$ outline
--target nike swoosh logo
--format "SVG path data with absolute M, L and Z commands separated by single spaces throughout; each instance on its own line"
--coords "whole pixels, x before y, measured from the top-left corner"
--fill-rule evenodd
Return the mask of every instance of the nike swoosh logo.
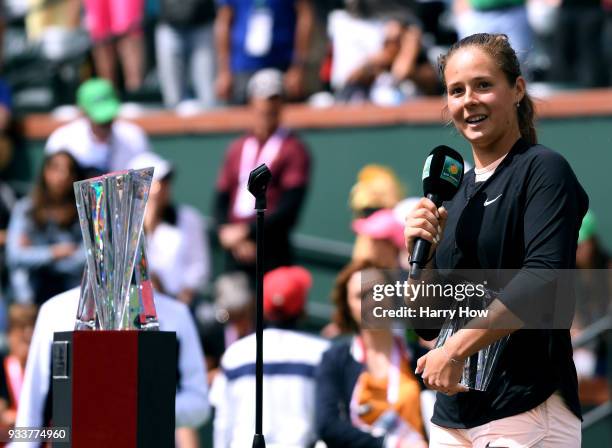
M 503 193 L 502 193 L 495 198 L 491 200 L 486 200 L 484 203 L 484 205 L 485 207 L 491 204 L 501 197 Z

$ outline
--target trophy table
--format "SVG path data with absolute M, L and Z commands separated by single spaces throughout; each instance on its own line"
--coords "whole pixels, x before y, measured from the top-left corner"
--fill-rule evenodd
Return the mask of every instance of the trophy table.
M 53 427 L 69 427 L 69 445 L 63 442 L 53 445 L 92 448 L 174 447 L 175 399 L 177 379 L 177 342 L 175 333 L 160 331 L 153 298 L 153 290 L 149 279 L 142 231 L 145 207 L 153 174 L 153 167 L 114 173 L 75 183 L 75 193 L 87 260 L 81 286 L 79 306 L 75 322 L 75 331 L 55 333 L 52 351 L 52 365 Z

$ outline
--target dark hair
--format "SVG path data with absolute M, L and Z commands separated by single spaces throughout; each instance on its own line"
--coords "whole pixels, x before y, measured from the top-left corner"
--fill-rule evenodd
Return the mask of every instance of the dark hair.
M 475 47 L 481 49 L 490 56 L 498 65 L 501 70 L 505 75 L 510 86 L 514 86 L 518 77 L 522 75 L 519 61 L 515 51 L 510 44 L 507 35 L 503 34 L 496 34 L 480 33 L 468 36 L 462 39 L 451 46 L 447 53 L 439 57 L 438 62 L 440 76 L 445 87 L 446 81 L 444 75 L 445 68 L 448 61 L 454 53 L 461 49 L 469 47 Z M 535 119 L 535 109 L 533 101 L 529 94 L 526 91 L 522 100 L 521 100 L 517 109 L 519 127 L 522 138 L 532 145 L 537 143 L 537 136 L 534 123 Z
M 44 227 L 48 221 L 48 210 L 50 206 L 59 207 L 61 211 L 58 215 L 58 224 L 63 227 L 68 227 L 74 223 L 78 217 L 75 199 L 73 189 L 69 188 L 65 193 L 62 198 L 54 199 L 50 197 L 45 178 L 45 171 L 47 167 L 54 158 L 62 155 L 67 157 L 70 161 L 70 170 L 73 181 L 83 180 L 83 170 L 74 157 L 68 151 L 62 150 L 47 156 L 44 161 L 36 183 L 31 194 L 32 202 L 31 216 L 36 225 L 40 228 Z
M 34 327 L 36 320 L 38 309 L 36 305 L 28 304 L 14 303 L 9 306 L 8 311 L 8 331 L 11 331 L 15 327 L 19 328 L 29 326 Z
M 360 327 L 351 314 L 350 308 L 348 304 L 348 283 L 354 274 L 369 269 L 384 269 L 383 267 L 376 264 L 370 260 L 353 260 L 343 268 L 341 272 L 337 275 L 331 295 L 332 300 L 335 306 L 335 310 L 332 319 L 343 333 L 358 332 Z

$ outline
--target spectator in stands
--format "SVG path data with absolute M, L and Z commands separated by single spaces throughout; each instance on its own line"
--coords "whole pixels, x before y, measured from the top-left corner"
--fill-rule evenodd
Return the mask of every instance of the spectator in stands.
M 218 73 L 216 83 L 216 92 L 219 99 L 235 104 L 245 104 L 248 99 L 247 85 L 252 75 L 259 70 L 266 68 L 275 68 L 283 72 L 286 91 L 288 98 L 301 98 L 304 94 L 304 69 L 309 49 L 314 16 L 311 0 L 269 0 L 261 2 L 256 0 L 217 0 L 218 8 L 215 26 L 215 36 L 218 65 Z
M 6 251 L 7 230 L 11 211 L 16 201 L 14 190 L 4 181 L 4 170 L 10 164 L 13 154 L 13 141 L 9 134 L 12 121 L 12 97 L 10 88 L 3 78 L 0 76 L 0 332 L 6 330 L 6 301 L 5 294 L 8 281 L 8 274 L 5 257 Z M 3 55 L 2 47 L 4 43 L 3 37 L 4 29 L 4 5 L 0 1 L 0 68 L 3 63 L 2 57 Z
M 399 254 L 404 245 L 402 220 L 399 225 L 392 209 L 397 205 L 404 194 L 404 188 L 394 171 L 388 167 L 374 164 L 370 164 L 363 167 L 357 175 L 357 181 L 351 189 L 349 197 L 349 204 L 353 214 L 352 228 L 356 236 L 351 257 L 352 261 L 369 262 L 388 269 L 393 269 L 399 266 Z M 337 323 L 332 321 L 322 329 L 321 334 L 327 338 L 334 338 L 340 334 L 341 330 Z
M 214 305 L 204 302 L 197 305 L 195 313 L 198 321 L 201 339 L 206 355 L 208 374 L 210 385 L 217 373 L 222 355 L 231 344 L 249 335 L 254 331 L 255 305 L 253 293 L 250 285 L 248 276 L 243 272 L 233 272 L 220 275 L 217 279 L 214 286 Z
M 117 85 L 117 59 L 120 60 L 125 88 L 129 92 L 138 90 L 143 82 L 144 60 L 143 30 L 144 0 L 83 0 L 85 10 L 87 26 L 93 43 L 93 56 L 98 75 Z
M 390 209 L 396 206 L 404 196 L 404 187 L 393 170 L 386 166 L 372 164 L 368 164 L 361 169 L 357 176 L 357 181 L 351 189 L 349 199 L 349 204 L 355 218 L 361 218 L 366 217 L 381 209 Z
M 10 134 L 10 130 L 12 122 L 12 96 L 10 88 L 4 79 L 0 77 L 0 172 L 3 172 L 6 167 L 10 164 L 13 154 L 13 142 Z M 0 276 L 2 272 L 5 240 L 6 235 L 5 233 L 8 222 L 8 214 L 14 202 L 14 194 L 9 186 L 0 179 Z M 2 43 L 1 34 L 2 30 L 0 30 L 0 47 Z M 2 65 L 0 49 L 0 67 Z M 0 12 L 0 25 L 2 21 Z
M 283 103 L 283 92 L 282 73 L 273 69 L 267 69 L 256 73 L 249 83 L 250 106 L 253 113 L 252 132 L 233 142 L 228 151 L 217 182 L 214 214 L 218 228 L 219 240 L 227 255 L 226 271 L 242 270 L 254 276 L 255 260 L 255 220 L 254 199 L 246 187 L 250 171 L 264 162 L 272 171 L 272 179 L 267 191 L 268 205 L 265 224 L 266 246 L 266 257 L 264 269 L 267 271 L 279 266 L 292 264 L 292 252 L 290 248 L 289 235 L 296 222 L 304 200 L 310 175 L 310 157 L 305 146 L 297 136 L 281 125 L 281 114 Z
M 4 162 L 10 160 L 10 156 L 12 153 L 12 146 L 8 135 L 12 121 L 12 98 L 11 89 L 4 79 L 0 77 L 0 162 Z M 0 37 L 0 43 L 3 41 Z
M 571 331 L 574 342 L 587 327 L 599 321 L 612 313 L 612 298 L 610 294 L 612 290 L 612 259 L 603 246 L 598 234 L 598 224 L 594 212 L 590 209 L 584 217 L 579 232 L 576 256 L 578 301 L 576 299 L 576 312 Z M 580 402 L 584 406 L 600 405 L 609 400 L 609 385 L 607 379 L 610 366 L 608 362 L 610 346 L 606 342 L 605 332 L 600 336 L 587 343 L 574 348 L 573 357 L 578 377 Z
M 171 164 L 154 153 L 146 151 L 130 161 L 129 167 L 135 169 L 153 166 L 155 168 L 144 220 L 144 227 L 147 243 L 147 254 L 150 275 L 157 290 L 180 300 L 188 305 L 192 303 L 195 296 L 205 288 L 210 274 L 209 248 L 202 216 L 195 208 L 185 205 L 177 205 L 172 198 L 172 184 L 174 176 L 174 170 Z
M 610 42 L 603 41 L 603 31 L 605 16 L 602 6 L 602 0 L 562 0 L 558 12 L 557 24 L 553 36 L 551 75 L 552 80 L 584 87 L 601 87 L 607 84 L 603 44 L 609 48 Z
M 345 332 L 354 333 L 353 338 L 336 342 L 323 356 L 317 375 L 316 404 L 316 422 L 319 435 L 329 448 L 342 448 L 350 446 L 424 448 L 428 446 L 425 441 L 420 406 L 420 385 L 413 373 L 410 356 L 402 340 L 396 337 L 390 329 L 364 329 L 361 325 L 361 314 L 362 300 L 366 291 L 376 283 L 382 284 L 387 282 L 384 271 L 372 268 L 372 264 L 367 262 L 352 262 L 338 275 L 332 295 L 336 309 L 334 320 Z
M 0 357 L 0 432 L 5 433 L 4 431 L 14 427 L 19 401 L 27 357 L 37 313 L 36 305 L 12 304 L 9 309 L 8 328 L 7 338 L 9 351 L 7 355 Z
M 380 266 L 389 269 L 394 269 L 399 267 L 400 263 L 399 258 L 400 252 L 405 246 L 403 234 L 403 224 L 396 218 L 392 209 L 381 209 L 369 216 L 355 220 L 352 224 L 353 230 L 357 236 L 353 250 L 352 260 L 366 260 L 371 262 L 375 262 Z
M 81 20 L 81 0 L 66 0 L 50 2 L 46 0 L 27 0 L 29 9 L 25 19 L 28 40 L 36 45 L 40 45 L 42 55 L 51 60 L 62 60 L 79 53 L 85 53 L 89 47 L 89 40 L 86 31 L 80 28 Z
M 120 105 L 115 91 L 110 82 L 104 79 L 96 78 L 84 82 L 77 91 L 77 102 L 84 116 L 55 130 L 48 139 L 45 148 L 45 154 L 51 154 L 60 150 L 66 150 L 91 174 L 126 169 L 130 160 L 137 155 L 150 149 L 148 138 L 141 128 L 134 124 L 121 120 L 116 119 Z
M 351 258 L 353 262 L 361 262 L 374 263 L 381 268 L 390 269 L 398 269 L 401 264 L 400 253 L 407 259 L 407 254 L 401 251 L 405 248 L 403 233 L 403 223 L 396 218 L 392 209 L 382 208 L 365 217 L 355 219 L 352 223 L 352 228 L 356 235 Z M 336 322 L 329 322 L 321 331 L 321 335 L 327 338 L 334 338 L 343 332 Z
M 527 0 L 454 0 L 453 6 L 459 39 L 477 33 L 499 33 L 507 35 L 511 45 L 517 54 L 523 72 L 527 72 L 530 67 L 525 65 L 533 46 L 533 34 L 528 21 L 526 6 Z
M 404 195 L 404 188 L 394 171 L 386 166 L 370 164 L 362 168 L 358 173 L 357 182 L 353 186 L 350 193 L 349 203 L 354 216 L 352 227 L 356 235 L 352 258 L 354 260 L 364 260 L 377 261 L 378 265 L 393 268 L 397 267 L 399 251 L 404 247 L 403 236 L 403 224 L 395 217 L 393 209 L 400 201 Z
M 9 281 L 8 272 L 6 261 L 6 253 L 7 231 L 10 219 L 10 215 L 16 201 L 15 193 L 11 187 L 0 178 L 0 332 L 4 332 L 6 328 L 6 294 Z
M 378 66 L 379 53 L 382 52 L 384 44 L 384 29 L 385 19 L 378 17 L 373 18 L 361 16 L 356 8 L 346 7 L 348 8 L 334 10 L 329 14 L 327 31 L 330 39 L 332 50 L 331 77 L 330 82 L 332 89 L 336 92 L 342 92 L 352 79 L 363 78 L 368 71 L 366 62 L 371 60 L 369 67 Z M 367 91 L 357 89 L 353 92 L 347 89 L 339 98 L 344 101 L 367 100 Z
M 332 85 L 336 91 L 338 100 L 342 102 L 361 102 L 371 100 L 382 105 L 392 105 L 397 104 L 417 95 L 439 93 L 439 82 L 434 67 L 428 60 L 422 45 L 420 26 L 410 10 L 400 19 L 383 14 L 385 8 L 375 9 L 367 13 L 357 10 L 348 3 L 346 11 L 338 10 L 330 14 L 329 31 L 333 46 L 332 69 Z
M 81 242 L 81 231 L 74 197 L 73 182 L 82 180 L 82 171 L 75 159 L 67 151 L 59 151 L 46 157 L 37 181 L 31 194 L 17 202 L 11 215 L 7 238 L 7 257 L 14 297 L 17 301 L 40 304 L 55 294 L 80 284 L 85 260 L 85 254 Z
M 612 291 L 612 275 L 608 275 L 612 266 L 612 259 L 607 252 L 599 238 L 597 220 L 593 211 L 589 210 L 583 219 L 578 238 L 578 244 L 576 254 L 576 266 L 579 270 L 578 275 L 581 287 L 579 290 L 581 295 L 576 304 L 576 315 L 574 327 L 582 329 L 612 311 L 612 299 L 610 295 Z
M 214 84 L 215 80 L 215 63 L 213 25 L 215 14 L 215 7 L 214 0 L 161 0 L 159 22 L 155 31 L 155 43 L 158 73 L 163 100 L 166 107 L 175 107 L 183 100 L 188 99 L 189 81 L 201 108 L 213 108 L 215 102 Z
M 423 26 L 424 40 L 430 44 L 436 46 L 444 46 L 449 45 L 457 40 L 457 35 L 452 23 L 449 19 L 451 17 L 450 8 L 452 0 L 417 0 L 417 6 L 418 16 Z
M 554 31 L 557 21 L 559 6 L 561 0 L 528 0 L 526 5 L 527 9 L 529 23 L 533 33 L 533 46 L 530 56 L 529 64 L 530 72 L 534 81 L 550 81 L 551 58 L 552 49 L 555 45 L 554 38 Z
M 16 426 L 23 427 L 49 427 L 52 396 L 50 388 L 51 372 L 51 348 L 54 331 L 73 331 L 79 300 L 79 289 L 75 288 L 52 298 L 40 308 L 30 347 L 17 417 Z M 198 340 L 197 332 L 188 308 L 183 304 L 160 293 L 156 293 L 154 298 L 161 331 L 173 331 L 177 333 L 179 351 L 177 363 L 178 381 L 175 408 L 176 415 L 177 439 L 181 428 L 195 428 L 205 422 L 209 414 L 208 392 L 204 367 L 204 356 Z M 35 448 L 41 445 L 36 442 L 27 442 L 28 448 Z
M 4 181 L 4 170 L 11 160 L 12 156 L 12 146 L 7 138 L 7 145 L 2 148 L 2 143 L 0 139 L 0 332 L 2 333 L 6 330 L 7 318 L 7 310 L 6 295 L 9 279 L 6 258 L 6 253 L 7 231 L 11 212 L 16 202 L 16 196 L 14 191 L 8 183 Z
M 316 404 L 314 393 L 314 371 L 328 345 L 327 341 L 296 331 L 296 325 L 303 314 L 311 281 L 309 272 L 298 266 L 276 268 L 264 276 L 264 316 L 268 327 L 263 331 L 264 356 L 264 373 L 263 386 L 265 393 L 263 412 L 263 434 L 268 446 L 304 448 L 312 446 L 316 440 L 314 430 L 314 413 Z M 214 447 L 219 448 L 251 446 L 255 419 L 254 411 L 255 391 L 255 354 L 256 336 L 252 335 L 237 342 L 228 348 L 222 359 L 221 366 L 222 372 L 216 376 L 211 391 L 211 402 L 215 408 L 214 433 Z

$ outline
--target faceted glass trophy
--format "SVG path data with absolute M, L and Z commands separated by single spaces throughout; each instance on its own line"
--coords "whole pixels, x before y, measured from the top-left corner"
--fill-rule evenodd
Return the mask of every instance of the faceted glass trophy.
M 494 370 L 499 358 L 507 343 L 509 336 L 505 336 L 474 354 L 466 359 L 460 384 L 474 390 L 482 391 L 486 391 L 493 376 Z M 436 348 L 441 347 L 446 341 L 449 338 L 460 329 L 465 327 L 472 318 L 470 317 L 459 318 L 446 319 L 441 329 L 436 344 Z M 484 298 L 473 297 L 467 298 L 462 302 L 454 301 L 454 309 L 458 310 L 459 306 L 466 307 L 473 309 L 486 309 L 492 300 L 489 290 Z M 460 314 L 456 312 L 455 315 Z
M 146 168 L 138 170 L 121 171 L 74 183 L 78 213 L 86 251 L 86 264 L 82 282 L 75 329 L 122 330 L 132 329 L 155 330 L 159 328 L 153 298 L 153 289 L 148 275 L 143 230 L 144 215 L 154 168 Z

